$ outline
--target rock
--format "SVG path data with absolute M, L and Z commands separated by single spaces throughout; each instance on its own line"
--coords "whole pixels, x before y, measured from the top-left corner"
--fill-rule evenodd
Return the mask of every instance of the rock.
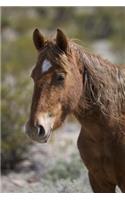
M 39 182 L 40 180 L 41 179 L 37 176 L 35 175 L 27 179 L 27 182 L 30 183 Z
M 31 161 L 27 160 L 25 160 L 21 162 L 16 165 L 16 170 L 19 171 L 23 171 L 25 172 L 30 171 L 28 170 L 32 168 L 32 164 Z
M 15 185 L 20 187 L 24 187 L 25 181 L 21 179 L 14 179 L 10 181 Z

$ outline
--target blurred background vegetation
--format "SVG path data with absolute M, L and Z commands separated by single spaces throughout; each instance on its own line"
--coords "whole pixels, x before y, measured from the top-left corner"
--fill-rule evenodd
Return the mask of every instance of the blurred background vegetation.
M 110 43 L 111 50 L 117 59 L 117 63 L 125 63 L 125 7 L 26 7 L 3 7 L 2 11 L 2 79 L 2 128 L 2 135 L 1 133 L 2 141 L 1 145 L 2 165 L 2 173 L 9 169 L 14 169 L 16 164 L 21 160 L 25 158 L 25 155 L 28 148 L 32 143 L 24 134 L 24 126 L 28 117 L 32 94 L 33 84 L 30 78 L 30 74 L 32 67 L 35 63 L 37 54 L 32 42 L 32 32 L 37 27 L 46 35 L 54 35 L 58 26 L 70 37 L 75 38 L 81 41 L 80 44 L 89 47 L 92 51 L 93 45 L 96 41 L 103 41 L 103 43 Z M 53 179 L 55 180 L 57 175 L 51 170 L 50 174 L 54 174 Z M 61 171 L 66 172 L 67 168 L 66 167 Z M 58 170 L 64 165 L 60 164 Z M 68 175 L 65 173 L 64 177 Z

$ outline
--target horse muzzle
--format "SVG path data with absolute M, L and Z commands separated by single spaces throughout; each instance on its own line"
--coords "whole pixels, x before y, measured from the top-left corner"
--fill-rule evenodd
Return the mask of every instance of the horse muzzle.
M 37 118 L 36 123 L 32 124 L 31 125 L 30 121 L 27 122 L 26 127 L 26 133 L 31 139 L 36 141 L 40 143 L 46 143 L 50 137 L 50 135 L 51 135 L 54 123 L 53 124 L 54 120 L 46 114 L 42 115 L 39 115 Z

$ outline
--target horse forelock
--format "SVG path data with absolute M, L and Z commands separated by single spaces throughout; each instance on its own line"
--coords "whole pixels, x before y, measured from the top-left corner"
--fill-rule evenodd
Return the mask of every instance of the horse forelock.
M 55 42 L 55 40 L 48 40 L 50 41 L 46 41 L 44 48 L 40 51 L 38 58 L 38 66 L 40 65 L 47 64 L 47 69 L 49 66 L 49 62 L 51 66 L 52 64 L 52 68 L 52 69 L 56 69 L 54 68 L 53 67 L 54 66 L 60 67 L 66 70 L 67 71 L 74 70 L 75 72 L 75 68 L 73 68 L 73 65 L 76 65 L 76 59 L 75 59 L 76 57 L 74 53 L 74 51 L 72 51 L 72 47 L 70 50 L 70 47 L 68 52 L 67 50 L 67 53 L 64 52 L 59 49 Z

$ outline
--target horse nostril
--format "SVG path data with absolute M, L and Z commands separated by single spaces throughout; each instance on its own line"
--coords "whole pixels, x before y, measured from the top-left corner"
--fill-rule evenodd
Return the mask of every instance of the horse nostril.
M 38 135 L 40 136 L 44 136 L 45 134 L 45 130 L 43 126 L 41 125 L 39 125 L 37 126 L 38 130 Z

